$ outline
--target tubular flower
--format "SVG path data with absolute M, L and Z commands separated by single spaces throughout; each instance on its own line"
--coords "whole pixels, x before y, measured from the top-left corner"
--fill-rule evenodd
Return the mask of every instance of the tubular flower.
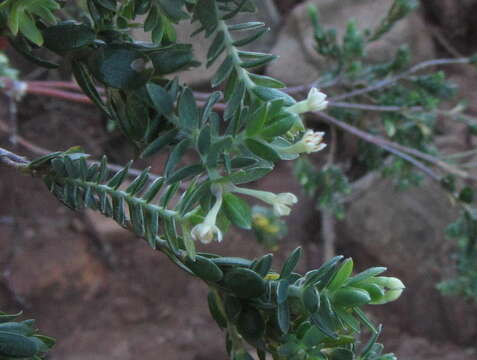
M 312 88 L 309 92 L 306 100 L 301 101 L 292 106 L 288 108 L 288 111 L 293 113 L 300 114 L 308 112 L 320 111 L 325 109 L 328 105 L 328 101 L 326 101 L 327 95 L 321 92 L 316 88 Z
M 233 190 L 234 192 L 254 197 L 262 201 L 272 205 L 275 215 L 280 216 L 285 216 L 289 215 L 291 211 L 290 207 L 298 202 L 297 198 L 294 194 L 290 193 L 284 193 L 276 194 L 269 192 L 250 189 L 244 188 L 234 187 Z
M 194 240 L 199 241 L 205 244 L 209 244 L 214 240 L 221 242 L 223 238 L 222 232 L 216 224 L 217 216 L 221 208 L 223 199 L 222 196 L 222 188 L 215 188 L 214 194 L 217 200 L 214 205 L 206 216 L 203 222 L 193 227 L 191 231 L 191 235 Z
M 280 152 L 288 154 L 298 154 L 305 153 L 309 154 L 315 152 L 323 150 L 327 145 L 322 142 L 324 134 L 324 132 L 315 132 L 312 130 L 307 130 L 300 141 L 288 147 L 276 149 Z

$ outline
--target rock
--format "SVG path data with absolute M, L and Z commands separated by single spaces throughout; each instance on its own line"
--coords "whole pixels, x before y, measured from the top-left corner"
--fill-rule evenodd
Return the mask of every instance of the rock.
M 434 341 L 452 341 L 462 344 L 474 344 L 477 333 L 477 322 L 467 320 L 477 318 L 477 308 L 456 297 L 443 297 L 436 288 L 436 284 L 445 279 L 453 265 L 451 255 L 454 251 L 455 243 L 445 237 L 444 228 L 458 217 L 457 210 L 452 208 L 447 197 L 436 184 L 425 184 L 421 187 L 402 192 L 396 191 L 391 183 L 382 181 L 350 205 L 346 219 L 342 226 L 338 227 L 341 251 L 353 256 L 358 264 L 372 264 L 376 266 L 388 266 L 388 276 L 396 276 L 402 279 L 407 287 L 401 299 L 394 303 L 375 308 L 379 320 L 390 326 L 399 326 L 414 335 L 430 338 Z M 393 313 L 399 315 L 393 319 Z
M 316 5 L 319 10 L 321 20 L 325 27 L 337 28 L 338 39 L 344 34 L 347 22 L 352 19 L 356 21 L 359 29 L 375 28 L 387 12 L 393 1 L 389 0 L 378 1 L 368 0 L 359 1 L 347 0 L 338 1 L 330 0 L 310 0 L 301 5 L 297 6 L 289 17 L 279 36 L 272 53 L 280 56 L 279 60 L 269 66 L 267 70 L 268 75 L 275 77 L 290 85 L 298 85 L 311 82 L 319 77 L 320 71 L 325 65 L 324 58 L 316 53 L 312 26 L 308 12 L 308 6 Z M 434 49 L 431 36 L 422 30 L 424 24 L 419 14 L 415 13 L 395 25 L 393 29 L 380 40 L 372 43 L 368 48 L 368 59 L 372 62 L 387 60 L 397 49 L 401 44 L 408 43 L 413 53 L 413 61 L 419 61 L 425 58 L 433 57 Z

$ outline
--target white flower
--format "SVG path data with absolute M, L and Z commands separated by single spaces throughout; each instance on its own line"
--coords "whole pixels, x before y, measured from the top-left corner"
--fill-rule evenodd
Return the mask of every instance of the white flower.
M 218 242 L 222 242 L 223 236 L 221 230 L 214 224 L 210 224 L 205 222 L 195 226 L 191 231 L 191 236 L 195 241 L 199 241 L 205 244 L 208 244 L 215 240 Z
M 315 152 L 323 150 L 327 145 L 322 142 L 324 134 L 324 132 L 315 132 L 312 130 L 307 130 L 300 141 L 290 146 L 282 148 L 277 148 L 278 151 L 283 153 L 290 154 L 298 154 L 305 153 L 309 154 Z
M 327 95 L 321 92 L 316 88 L 312 88 L 309 92 L 306 100 L 301 101 L 295 104 L 287 109 L 288 111 L 293 113 L 300 114 L 308 112 L 320 111 L 325 109 L 328 105 L 328 101 L 326 101 Z
M 291 206 L 297 203 L 298 201 L 297 197 L 294 194 L 290 193 L 281 193 L 276 195 L 274 202 L 272 203 L 274 212 L 276 216 L 287 216 L 290 214 L 291 210 L 289 206 Z
M 217 200 L 214 205 L 206 216 L 203 223 L 197 225 L 192 228 L 191 232 L 191 236 L 195 241 L 199 241 L 205 244 L 208 244 L 215 240 L 218 242 L 222 242 L 223 236 L 221 231 L 216 224 L 217 216 L 221 208 L 223 199 L 222 195 L 223 191 L 222 187 L 218 186 L 211 189 Z
M 275 215 L 280 216 L 285 216 L 289 215 L 291 211 L 290 207 L 298 202 L 297 198 L 294 194 L 290 193 L 285 193 L 275 194 L 271 192 L 249 189 L 245 188 L 233 187 L 232 191 L 246 195 L 254 197 L 262 201 L 272 205 Z
M 316 88 L 312 88 L 309 92 L 308 94 L 307 101 L 306 99 L 308 105 L 309 111 L 313 112 L 314 111 L 320 111 L 326 108 L 328 104 L 328 101 L 326 101 L 327 95 L 321 92 Z

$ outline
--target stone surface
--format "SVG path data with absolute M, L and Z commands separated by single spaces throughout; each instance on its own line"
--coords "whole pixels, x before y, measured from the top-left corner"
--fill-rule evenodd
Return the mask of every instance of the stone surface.
M 319 77 L 321 69 L 326 65 L 323 59 L 314 49 L 315 43 L 313 35 L 313 30 L 307 9 L 309 5 L 316 5 L 319 10 L 321 21 L 325 27 L 333 27 L 337 29 L 338 39 L 342 36 L 346 28 L 347 21 L 354 19 L 357 23 L 359 29 L 373 28 L 377 26 L 392 4 L 392 0 L 364 0 L 360 1 L 350 0 L 310 0 L 298 6 L 294 9 L 280 33 L 272 53 L 279 55 L 280 59 L 268 67 L 267 73 L 283 81 L 289 85 L 298 85 L 311 82 Z M 419 14 L 415 13 L 397 24 L 385 37 L 371 44 L 368 48 L 368 59 L 372 62 L 389 59 L 400 45 L 408 43 L 413 52 L 415 61 L 432 57 L 434 50 L 431 36 L 423 30 L 424 24 Z
M 377 317 L 388 326 L 392 323 L 399 324 L 411 334 L 428 337 L 436 341 L 450 340 L 467 345 L 475 344 L 477 333 L 477 323 L 468 319 L 477 319 L 477 308 L 455 297 L 443 297 L 435 287 L 437 283 L 447 278 L 452 265 L 451 255 L 454 248 L 455 242 L 446 238 L 444 234 L 445 227 L 456 219 L 458 213 L 452 209 L 450 202 L 437 185 L 426 183 L 423 187 L 400 192 L 395 190 L 391 184 L 382 180 L 378 185 L 366 192 L 364 196 L 353 203 L 350 207 L 344 225 L 339 227 L 342 250 L 355 258 L 357 264 L 368 264 L 372 263 L 376 266 L 386 266 L 390 269 L 389 274 L 401 278 L 407 287 L 403 297 L 398 301 L 381 308 L 376 308 Z M 394 313 L 399 314 L 395 319 L 390 315 Z

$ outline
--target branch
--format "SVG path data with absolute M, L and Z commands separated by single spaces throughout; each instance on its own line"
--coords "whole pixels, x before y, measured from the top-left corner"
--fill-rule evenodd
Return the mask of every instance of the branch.
M 29 163 L 24 157 L 20 156 L 0 147 L 0 161 L 8 166 L 16 168 L 20 168 L 24 167 Z
M 440 180 L 440 176 L 438 175 L 423 163 L 408 155 L 416 157 L 438 167 L 451 174 L 462 178 L 477 181 L 477 177 L 474 176 L 443 161 L 438 158 L 420 151 L 382 138 L 368 133 L 322 112 L 315 112 L 314 114 L 320 119 L 343 130 L 368 142 L 381 147 L 389 152 L 410 162 L 428 175 L 436 181 Z
M 38 146 L 30 142 L 21 136 L 17 135 L 17 143 L 33 153 L 40 156 L 52 153 L 52 151 Z M 113 164 L 108 163 L 107 168 L 112 171 L 116 172 L 121 170 L 125 167 L 119 165 Z M 128 174 L 132 177 L 136 177 L 140 175 L 143 171 L 133 168 L 129 168 Z M 4 123 L 0 121 L 0 130 L 8 134 L 8 128 Z M 17 156 L 24 161 L 23 166 L 29 162 L 24 158 L 20 157 L 8 151 L 3 149 L 5 151 L 13 155 Z M 96 164 L 100 165 L 100 161 L 88 160 L 88 164 Z M 160 176 L 152 174 L 148 174 L 152 180 L 158 179 Z M 0 152 L 0 161 L 4 160 L 5 161 Z
M 379 81 L 373 85 L 360 89 L 355 90 L 347 93 L 330 98 L 330 101 L 338 101 L 366 94 L 370 92 L 373 92 L 382 88 L 391 86 L 397 82 L 408 77 L 413 74 L 419 71 L 430 67 L 442 65 L 461 64 L 469 64 L 470 59 L 466 57 L 465 58 L 449 59 L 438 59 L 426 61 L 417 64 L 412 67 L 408 70 L 402 73 L 390 78 Z

